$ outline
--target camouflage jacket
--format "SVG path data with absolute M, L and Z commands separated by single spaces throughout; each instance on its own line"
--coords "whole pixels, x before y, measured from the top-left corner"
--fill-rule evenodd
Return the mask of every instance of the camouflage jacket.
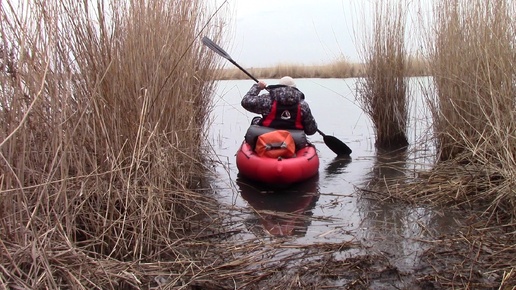
M 317 125 L 315 120 L 311 113 L 309 106 L 304 100 L 304 94 L 296 88 L 284 86 L 272 86 L 268 87 L 269 92 L 259 95 L 260 91 L 261 91 L 257 84 L 254 84 L 243 98 L 241 102 L 242 107 L 251 112 L 262 115 L 264 117 L 270 113 L 272 105 L 275 100 L 280 104 L 285 105 L 291 105 L 299 103 L 301 107 L 301 112 L 302 122 L 304 130 L 307 135 L 314 135 L 317 131 Z

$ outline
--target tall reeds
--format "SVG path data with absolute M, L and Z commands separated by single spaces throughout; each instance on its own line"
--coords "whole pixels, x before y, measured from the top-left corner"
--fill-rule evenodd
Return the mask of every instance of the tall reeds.
M 408 143 L 406 134 L 408 113 L 408 104 L 406 76 L 406 63 L 407 55 L 405 47 L 405 22 L 403 1 L 397 4 L 387 1 L 375 1 L 374 6 L 374 12 L 372 29 L 364 38 L 363 54 L 365 69 L 365 77 L 358 81 L 358 99 L 362 107 L 372 120 L 376 136 L 375 147 L 383 149 L 396 149 L 406 147 Z
M 515 96 L 514 77 L 515 70 L 514 65 L 514 38 L 515 34 L 512 16 L 514 5 L 511 1 L 498 1 L 494 2 L 450 0 L 446 1 L 438 1 L 434 10 L 436 38 L 432 39 L 431 68 L 435 83 L 437 99 L 431 100 L 441 160 L 454 158 L 468 149 L 480 148 L 487 153 L 497 152 L 508 145 L 513 137 L 511 128 L 514 124 L 514 100 Z
M 430 65 L 434 76 L 435 92 L 429 100 L 432 109 L 440 161 L 449 161 L 459 165 L 464 175 L 458 183 L 450 188 L 450 193 L 457 199 L 480 199 L 485 204 L 490 204 L 491 212 L 514 218 L 516 217 L 516 194 L 514 180 L 516 180 L 516 112 L 515 107 L 516 89 L 515 85 L 516 67 L 516 29 L 513 16 L 516 12 L 516 3 L 512 1 L 486 1 L 445 0 L 437 2 L 434 8 L 435 34 L 431 34 Z
M 426 253 L 432 258 L 424 260 L 436 265 L 445 265 L 446 271 L 439 271 L 427 277 L 441 286 L 456 288 L 470 288 L 476 286 L 483 288 L 512 289 L 516 283 L 514 256 L 515 256 L 516 182 L 516 26 L 514 20 L 516 1 L 450 0 L 437 0 L 434 5 L 430 17 L 432 25 L 428 26 L 423 36 L 428 46 L 428 59 L 433 82 L 426 94 L 428 103 L 431 109 L 438 154 L 437 162 L 432 169 L 418 172 L 418 178 L 413 182 L 398 182 L 382 192 L 383 199 L 393 196 L 419 204 L 423 203 L 461 209 L 460 215 L 469 217 L 458 224 L 455 232 L 444 238 L 440 237 Z M 488 272 L 493 279 L 486 279 Z M 482 280 L 477 284 L 477 276 Z M 478 276 L 471 273 L 484 273 Z
M 210 208 L 208 198 L 193 191 L 202 175 L 202 146 L 212 87 L 213 70 L 218 64 L 197 39 L 199 33 L 219 39 L 221 27 L 215 18 L 210 25 L 206 25 L 210 15 L 202 1 L 73 1 L 6 1 L 1 2 L 0 79 L 0 281 L 15 288 L 37 289 L 50 288 L 114 288 L 121 281 L 137 285 L 138 278 L 130 273 L 128 263 L 112 265 L 118 273 L 109 271 L 110 261 L 129 261 L 152 262 L 165 258 L 170 261 L 181 260 L 184 254 L 175 245 L 200 223 L 201 218 Z M 178 274 L 187 263 L 177 263 Z M 87 268 L 96 265 L 101 268 Z

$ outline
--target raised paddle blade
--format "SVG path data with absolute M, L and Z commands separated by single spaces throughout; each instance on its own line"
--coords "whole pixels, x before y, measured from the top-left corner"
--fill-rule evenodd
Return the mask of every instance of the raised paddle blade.
M 202 43 L 215 52 L 221 56 L 229 60 L 232 60 L 229 54 L 219 46 L 210 39 L 208 37 L 204 36 L 202 39 Z
M 345 143 L 333 136 L 329 136 L 325 134 L 322 131 L 318 130 L 317 131 L 323 136 L 323 140 L 328 147 L 329 148 L 335 153 L 339 156 L 347 155 L 351 155 L 352 151 Z
M 221 56 L 228 60 L 234 65 L 236 66 L 243 72 L 251 78 L 256 82 L 258 83 L 258 80 L 242 67 L 232 59 L 230 55 L 223 49 L 206 36 L 205 35 L 202 39 L 203 44 Z

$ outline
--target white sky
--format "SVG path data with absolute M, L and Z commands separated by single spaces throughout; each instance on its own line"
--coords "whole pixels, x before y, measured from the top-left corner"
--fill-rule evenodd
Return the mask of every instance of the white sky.
M 217 5 L 226 5 L 229 18 L 229 24 L 227 38 L 228 42 L 224 48 L 236 62 L 245 67 L 262 67 L 285 63 L 290 64 L 309 64 L 328 63 L 344 57 L 351 61 L 359 61 L 354 42 L 353 22 L 357 21 L 356 4 L 365 0 L 221 0 L 216 0 Z
M 308 65 L 332 62 L 343 58 L 353 62 L 361 62 L 360 53 L 364 52 L 363 48 L 365 35 L 371 33 L 374 6 L 375 0 L 212 0 L 218 8 L 223 4 L 223 16 L 228 19 L 227 43 L 221 44 L 234 60 L 244 67 L 266 67 L 281 64 L 299 64 Z M 414 47 L 420 47 L 419 40 L 413 38 L 423 34 L 417 31 L 421 21 L 420 17 L 427 15 L 434 0 L 385 0 L 390 4 L 403 3 L 404 8 L 407 12 L 406 40 Z

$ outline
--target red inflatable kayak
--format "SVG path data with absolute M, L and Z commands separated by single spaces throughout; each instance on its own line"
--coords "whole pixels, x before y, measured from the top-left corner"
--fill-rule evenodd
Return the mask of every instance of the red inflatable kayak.
M 319 159 L 315 147 L 311 145 L 304 147 L 296 152 L 295 157 L 287 158 L 280 158 L 261 157 L 256 154 L 248 143 L 244 141 L 236 155 L 236 163 L 240 174 L 245 177 L 268 185 L 281 186 L 286 186 L 306 180 L 314 176 L 318 173 L 319 163 Z

